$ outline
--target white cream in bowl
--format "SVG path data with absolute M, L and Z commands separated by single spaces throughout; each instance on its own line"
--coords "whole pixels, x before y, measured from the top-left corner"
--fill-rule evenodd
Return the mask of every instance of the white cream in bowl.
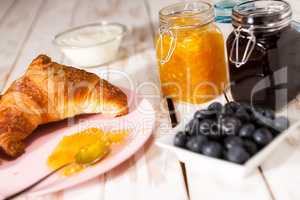
M 117 56 L 121 41 L 127 30 L 125 26 L 120 24 L 114 23 L 98 23 L 96 24 L 91 24 L 78 27 L 71 29 L 61 33 L 56 36 L 54 42 L 62 51 L 69 60 L 75 65 L 83 67 L 87 67 L 100 65 L 108 62 L 114 60 Z

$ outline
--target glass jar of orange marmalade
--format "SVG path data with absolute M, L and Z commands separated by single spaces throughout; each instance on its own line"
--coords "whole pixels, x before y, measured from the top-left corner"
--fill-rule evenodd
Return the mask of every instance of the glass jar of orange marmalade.
M 228 75 L 227 64 L 225 56 L 225 46 L 223 36 L 221 32 L 213 22 L 214 18 L 214 11 L 213 7 L 210 3 L 199 1 L 190 1 L 171 5 L 160 10 L 159 14 L 160 20 L 160 24 L 156 47 L 162 91 L 164 95 L 173 99 L 185 102 L 196 104 L 203 103 L 216 97 L 222 93 L 228 82 Z

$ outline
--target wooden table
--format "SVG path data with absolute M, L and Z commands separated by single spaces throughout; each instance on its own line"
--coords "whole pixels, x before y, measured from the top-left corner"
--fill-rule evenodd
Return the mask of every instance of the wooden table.
M 130 32 L 123 44 L 122 55 L 119 60 L 108 65 L 89 70 L 120 86 L 127 86 L 128 82 L 115 71 L 121 71 L 131 79 L 133 88 L 151 101 L 157 112 L 157 118 L 154 136 L 140 151 L 120 166 L 109 172 L 85 183 L 56 193 L 40 197 L 30 198 L 22 197 L 18 199 L 96 200 L 111 200 L 124 199 L 128 200 L 161 199 L 184 200 L 189 197 L 193 200 L 217 200 L 221 199 L 230 200 L 252 199 L 259 200 L 300 200 L 300 149 L 296 142 L 285 141 L 273 154 L 251 177 L 241 181 L 223 179 L 201 170 L 201 165 L 197 170 L 186 164 L 186 184 L 182 169 L 175 155 L 166 152 L 153 145 L 155 138 L 165 133 L 171 126 L 165 100 L 160 95 L 156 61 L 153 42 L 158 23 L 158 10 L 164 6 L 179 1 L 169 0 L 68 0 L 0 0 L 0 86 L 1 90 L 5 90 L 9 84 L 23 73 L 26 67 L 34 57 L 41 53 L 45 53 L 58 62 L 69 63 L 60 52 L 52 43 L 54 35 L 70 27 L 104 20 L 118 22 L 125 24 L 130 28 Z M 300 20 L 300 0 L 290 0 L 295 13 L 295 18 Z M 294 114 L 300 111 L 296 100 L 290 112 Z M 179 108 L 178 117 L 182 118 L 184 114 Z M 4 180 L 0 180 L 0 184 L 4 184 Z

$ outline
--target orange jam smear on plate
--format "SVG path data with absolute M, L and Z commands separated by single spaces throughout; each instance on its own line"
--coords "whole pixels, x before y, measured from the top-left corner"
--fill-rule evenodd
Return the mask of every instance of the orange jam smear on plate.
M 74 163 L 66 167 L 61 171 L 64 176 L 69 176 L 80 171 L 86 167 L 84 165 L 75 163 L 75 159 L 78 154 L 78 152 L 86 147 L 88 147 L 97 143 L 99 148 L 99 144 L 102 149 L 99 149 L 103 152 L 108 152 L 111 145 L 114 144 L 119 144 L 123 142 L 127 138 L 128 134 L 128 130 L 121 130 L 117 131 L 105 132 L 100 129 L 96 128 L 89 128 L 82 131 L 68 136 L 64 136 L 52 153 L 48 158 L 47 163 L 50 169 L 54 170 L 65 164 L 74 162 Z M 89 151 L 90 154 L 97 153 L 95 152 Z
M 157 53 L 162 90 L 164 95 L 171 97 L 176 100 L 197 104 L 206 102 L 214 98 L 222 93 L 228 82 L 228 73 L 225 52 L 223 35 L 216 25 L 212 23 L 191 28 L 184 28 L 199 22 L 192 19 L 184 18 L 178 18 L 171 21 L 174 23 L 170 29 L 176 37 L 173 42 L 175 42 L 175 47 L 169 60 L 169 61 L 164 64 L 160 63 L 161 58 L 165 58 L 170 48 L 172 48 L 172 37 L 170 34 L 166 34 L 162 37 L 158 37 L 157 42 Z M 181 26 L 180 30 L 172 27 Z

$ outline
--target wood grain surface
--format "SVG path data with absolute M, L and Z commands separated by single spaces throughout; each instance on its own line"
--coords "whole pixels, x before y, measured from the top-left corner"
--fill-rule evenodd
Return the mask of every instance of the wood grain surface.
M 153 145 L 155 138 L 166 133 L 171 127 L 168 111 L 165 100 L 161 97 L 155 52 L 155 37 L 158 27 L 158 12 L 160 8 L 181 0 L 64 0 L 0 0 L 0 90 L 4 91 L 10 84 L 22 74 L 32 59 L 41 53 L 47 54 L 57 61 L 69 64 L 69 62 L 52 43 L 54 36 L 58 33 L 68 28 L 85 24 L 103 21 L 119 22 L 127 26 L 129 31 L 122 45 L 120 55 L 117 60 L 106 65 L 88 69 L 106 79 L 119 86 L 131 88 L 151 101 L 157 113 L 156 125 L 152 139 L 130 159 L 115 169 L 90 181 L 56 193 L 34 198 L 21 197 L 17 199 L 76 200 L 115 200 L 119 199 L 138 200 L 163 199 L 186 200 L 188 196 L 181 168 L 176 156 L 164 151 Z M 283 143 L 263 165 L 250 177 L 244 181 L 229 180 L 201 170 L 201 166 L 196 168 L 187 164 L 186 171 L 188 188 L 191 200 L 239 200 L 243 199 L 268 200 L 300 200 L 300 192 L 298 188 L 300 184 L 300 142 L 295 139 L 299 133 L 295 133 L 295 137 L 291 138 Z M 296 119 L 300 119 L 300 109 L 299 102 L 295 101 L 289 110 L 289 115 Z M 294 18 L 300 21 L 300 0 L 290 0 L 294 13 Z M 183 119 L 187 111 L 191 112 L 191 108 L 182 109 L 182 105 L 176 105 L 179 119 Z

